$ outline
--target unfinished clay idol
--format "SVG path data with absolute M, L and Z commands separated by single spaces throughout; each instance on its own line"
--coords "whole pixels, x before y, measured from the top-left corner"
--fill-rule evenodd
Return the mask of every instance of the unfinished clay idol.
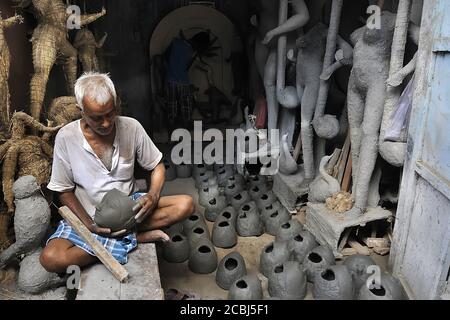
M 214 197 L 210 199 L 205 207 L 205 218 L 209 221 L 214 222 L 221 211 L 226 207 L 227 203 L 225 196 L 217 196 L 219 197 Z
M 105 194 L 100 204 L 96 206 L 94 221 L 99 227 L 108 228 L 113 232 L 125 229 L 129 230 L 134 227 L 136 222 L 135 217 L 136 213 L 132 208 L 137 204 L 128 195 L 116 189 L 112 189 Z
M 367 282 L 367 280 L 372 273 L 367 272 L 367 267 L 372 266 L 376 266 L 376 264 L 372 258 L 368 256 L 360 255 L 353 255 L 345 259 L 344 264 L 348 269 L 352 277 L 354 284 L 356 290 L 359 290 L 361 286 Z
M 302 300 L 306 296 L 307 282 L 305 273 L 299 263 L 295 261 L 288 261 L 275 267 L 272 273 L 270 274 L 268 284 L 268 289 L 270 296 L 288 300 Z
M 326 156 L 321 159 L 319 170 L 320 173 L 314 180 L 310 185 L 308 197 L 308 201 L 318 203 L 324 203 L 326 200 L 328 198 L 339 192 L 341 188 L 339 182 L 333 177 L 327 173 L 325 167 L 331 157 L 332 156 Z
M 236 229 L 239 235 L 243 237 L 260 236 L 264 232 L 262 220 L 260 218 L 259 212 L 257 211 L 256 204 L 252 201 L 245 204 L 240 208 L 236 224 Z
M 296 173 L 298 169 L 298 166 L 291 154 L 290 151 L 289 145 L 287 141 L 288 134 L 284 134 L 282 138 L 282 144 L 280 152 L 279 163 L 279 171 L 283 174 L 288 175 L 292 175 Z
M 276 196 L 275 195 L 272 191 L 268 191 L 263 193 L 256 199 L 257 208 L 258 206 L 259 210 L 261 210 L 270 205 L 277 200 Z
M 284 208 L 280 208 L 276 209 L 268 210 L 263 211 L 262 215 L 261 216 L 265 226 L 265 231 L 269 234 L 275 236 L 278 232 L 281 226 L 291 220 L 291 214 Z
M 21 255 L 33 251 L 39 247 L 47 232 L 50 222 L 51 215 L 49 206 L 47 202 L 40 192 L 40 189 L 34 176 L 23 176 L 16 180 L 13 185 L 13 191 L 15 199 L 15 204 L 14 227 L 16 242 L 10 246 L 0 254 L 0 270 L 13 259 Z
M 237 210 L 244 204 L 252 200 L 251 199 L 249 192 L 248 194 L 248 191 L 243 191 L 231 198 L 231 203 L 233 207 Z
M 181 163 L 183 164 L 176 165 L 176 174 L 178 178 L 187 178 L 191 177 L 192 173 L 192 166 L 187 164 Z
M 40 256 L 43 249 L 39 248 L 34 251 L 26 256 L 20 263 L 20 269 L 17 282 L 19 289 L 27 293 L 32 294 L 38 294 L 50 289 L 52 289 L 65 284 L 65 279 L 59 276 L 55 273 L 48 272 L 44 269 L 40 263 Z
M 291 219 L 291 220 L 281 225 L 276 234 L 276 240 L 279 241 L 289 241 L 299 234 L 303 229 L 302 225 L 300 224 L 298 220 L 294 219 Z
M 189 233 L 195 226 L 200 225 L 206 227 L 206 223 L 201 215 L 197 213 L 194 213 L 186 219 L 183 223 L 183 231 L 185 235 L 188 235 Z
M 314 282 L 315 276 L 326 268 L 330 266 L 335 264 L 335 260 L 334 255 L 331 249 L 327 246 L 322 246 L 322 245 L 315 248 L 308 253 L 303 262 L 303 266 L 307 274 L 307 278 L 309 282 Z
M 163 243 L 163 255 L 164 259 L 168 262 L 175 263 L 180 263 L 185 261 L 189 258 L 190 250 L 188 239 L 180 233 L 175 233 L 170 236 L 170 241 Z
M 255 274 L 248 274 L 236 280 L 230 288 L 228 296 L 228 300 L 260 300 L 263 298 L 263 294 L 261 282 Z
M 247 274 L 246 264 L 243 258 L 240 253 L 236 252 L 231 252 L 224 257 L 220 262 L 216 274 L 216 282 L 219 286 L 225 290 L 229 290 L 233 283 L 238 279 L 242 277 Z
M 221 248 L 230 248 L 235 246 L 237 242 L 237 234 L 234 226 L 230 222 L 230 221 L 225 218 L 220 218 L 215 221 L 212 232 L 212 241 L 215 246 Z
M 235 227 L 236 226 L 237 214 L 236 210 L 232 206 L 228 206 L 222 210 L 217 219 L 225 219 L 229 221 L 231 225 Z
M 176 170 L 173 164 L 169 161 L 165 159 L 164 158 L 163 163 L 165 167 L 165 181 L 171 181 L 175 179 L 176 179 L 177 175 Z
M 198 241 L 202 240 L 206 240 L 210 241 L 210 235 L 208 229 L 206 225 L 198 224 L 193 227 L 193 228 L 187 235 L 188 240 L 191 248 L 195 246 Z
M 193 272 L 199 274 L 207 274 L 215 271 L 218 263 L 217 254 L 212 243 L 209 240 L 203 239 L 198 241 L 195 246 L 191 248 L 188 265 L 189 269 Z
M 406 294 L 399 280 L 391 275 L 387 274 L 381 274 L 381 282 L 378 286 L 376 283 L 366 284 L 361 286 L 357 299 L 360 300 L 407 300 Z
M 354 295 L 354 288 L 352 278 L 346 266 L 342 265 L 333 265 L 325 269 L 321 272 L 316 275 L 314 283 L 313 296 L 318 300 L 352 300 Z
M 309 252 L 310 252 L 319 245 L 316 241 L 314 237 L 309 231 L 305 230 L 301 230 L 298 234 L 293 237 L 289 242 L 289 246 L 292 252 L 291 259 L 302 263 L 306 257 Z
M 269 244 L 265 246 L 260 256 L 260 268 L 259 266 L 260 271 L 264 276 L 269 277 L 274 270 L 275 266 L 279 265 L 289 260 L 291 253 L 289 249 L 288 243 L 286 242 L 275 241 L 275 242 Z

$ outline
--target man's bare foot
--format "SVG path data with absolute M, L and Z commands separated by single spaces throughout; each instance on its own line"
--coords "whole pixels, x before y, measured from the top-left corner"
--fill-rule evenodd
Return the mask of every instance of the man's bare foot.
M 160 230 L 153 230 L 144 232 L 138 234 L 137 237 L 138 242 L 142 243 L 155 242 L 161 241 L 162 242 L 166 242 L 170 240 L 170 238 L 167 234 Z

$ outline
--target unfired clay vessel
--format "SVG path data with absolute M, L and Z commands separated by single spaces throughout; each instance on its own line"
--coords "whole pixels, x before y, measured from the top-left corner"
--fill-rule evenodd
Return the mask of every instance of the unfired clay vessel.
M 230 288 L 228 296 L 228 300 L 261 300 L 263 297 L 262 287 L 261 282 L 255 274 L 248 274 L 236 280 Z
M 237 210 L 244 204 L 252 200 L 248 191 L 243 191 L 231 198 L 231 203 L 233 207 Z
M 225 219 L 229 221 L 231 225 L 235 227 L 236 225 L 237 215 L 237 211 L 232 206 L 228 206 L 222 210 L 219 215 L 217 219 Z
M 256 201 L 259 197 L 267 191 L 267 187 L 264 185 L 258 185 L 260 186 L 255 186 L 251 188 L 249 192 L 252 199 L 252 200 Z
M 170 241 L 163 243 L 163 255 L 164 259 L 168 262 L 175 263 L 180 263 L 185 261 L 189 258 L 190 250 L 188 239 L 180 233 L 175 233 L 170 236 Z
M 191 248 L 188 265 L 189 269 L 193 272 L 199 274 L 207 274 L 215 271 L 218 263 L 217 254 L 213 245 L 210 241 L 206 239 L 202 239 L 196 243 L 194 247 Z
M 260 236 L 264 231 L 263 224 L 258 211 L 255 204 L 252 200 L 251 202 L 245 204 L 241 206 L 238 216 L 236 224 L 236 230 L 240 236 L 245 237 L 256 236 Z
M 206 240 L 210 241 L 210 235 L 208 229 L 206 225 L 197 224 L 191 229 L 187 235 L 188 241 L 191 248 L 195 246 L 198 241 L 202 240 Z
M 399 280 L 391 275 L 387 274 L 381 274 L 381 285 L 379 288 L 373 287 L 375 288 L 369 289 L 367 285 L 362 285 L 359 291 L 357 299 L 360 300 L 407 300 L 407 297 L 403 288 Z
M 118 231 L 123 229 L 130 230 L 135 226 L 136 222 L 135 217 L 136 213 L 132 208 L 137 204 L 128 195 L 116 189 L 114 189 L 107 192 L 102 199 L 101 203 L 96 206 L 94 221 L 99 227 L 110 228 L 112 232 Z
M 246 265 L 244 259 L 239 252 L 231 252 L 224 257 L 220 262 L 216 274 L 216 282 L 219 286 L 225 290 L 229 290 L 233 283 L 238 279 L 246 275 L 247 273 Z
M 259 210 L 262 210 L 270 205 L 277 200 L 276 196 L 275 195 L 272 191 L 268 191 L 263 193 L 256 199 L 256 203 Z
M 282 242 L 278 241 L 273 241 L 275 242 L 269 244 L 265 246 L 260 256 L 260 271 L 264 276 L 269 277 L 274 270 L 275 266 L 279 265 L 289 260 L 291 253 L 287 242 L 283 241 Z
M 295 261 L 287 261 L 282 264 L 275 267 L 273 272 L 269 276 L 268 288 L 269 294 L 273 297 L 277 297 L 281 299 L 292 300 L 302 300 L 306 296 L 307 282 L 305 273 L 299 263 Z
M 301 225 L 297 219 L 291 219 L 291 220 L 281 225 L 278 230 L 276 234 L 276 240 L 279 241 L 289 241 L 299 234 L 303 229 L 302 225 Z
M 280 209 L 275 209 L 263 211 L 263 212 L 261 216 L 265 226 L 265 231 L 269 234 L 275 236 L 282 225 L 286 223 L 291 220 L 291 216 L 289 212 L 284 208 L 278 208 Z
M 225 196 L 217 196 L 219 197 L 214 197 L 208 201 L 207 205 L 205 207 L 205 218 L 209 221 L 215 221 L 220 212 L 226 207 L 227 203 Z
M 307 274 L 307 278 L 309 282 L 314 282 L 316 275 L 331 265 L 335 265 L 335 260 L 334 255 L 331 249 L 327 246 L 322 246 L 322 245 L 315 248 L 308 253 L 303 262 L 303 266 Z
M 287 142 L 287 138 L 288 136 L 286 133 L 282 138 L 282 143 L 280 151 L 279 166 L 279 172 L 285 175 L 291 175 L 296 173 L 298 169 L 297 163 L 296 162 L 292 156 L 290 152 L 290 148 Z
M 228 219 L 224 218 L 220 218 L 215 221 L 212 232 L 212 241 L 215 246 L 221 248 L 230 248 L 235 246 L 237 242 L 237 234 L 235 228 Z
M 183 223 L 183 231 L 185 235 L 188 235 L 189 233 L 195 226 L 200 225 L 206 227 L 206 223 L 204 220 L 202 215 L 198 213 L 194 213 L 186 219 Z
M 340 191 L 341 187 L 339 182 L 333 177 L 326 172 L 325 167 L 331 157 L 332 156 L 326 156 L 321 159 L 319 170 L 320 173 L 314 180 L 310 185 L 308 196 L 308 201 L 315 203 L 325 203 L 326 199 L 332 196 Z
M 309 252 L 310 252 L 319 245 L 312 234 L 306 230 L 301 230 L 298 234 L 293 237 L 289 242 L 289 246 L 292 252 L 291 259 L 300 262 L 298 263 L 303 263 L 304 260 Z
M 349 300 L 353 299 L 354 292 L 354 288 L 352 278 L 346 266 L 342 265 L 334 265 L 330 266 L 321 272 L 316 275 L 314 283 L 314 288 L 313 292 L 315 299 L 320 300 Z
M 368 278 L 371 274 L 367 272 L 367 267 L 373 265 L 377 265 L 371 257 L 362 255 L 352 255 L 345 260 L 344 263 L 351 275 L 353 280 L 356 293 L 358 292 L 361 286 L 365 284 Z

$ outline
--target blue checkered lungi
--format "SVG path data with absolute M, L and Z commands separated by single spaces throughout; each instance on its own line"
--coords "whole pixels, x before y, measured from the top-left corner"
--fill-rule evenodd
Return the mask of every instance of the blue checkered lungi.
M 137 247 L 137 239 L 135 233 L 131 233 L 121 238 L 112 238 L 104 237 L 93 233 L 94 238 L 102 244 L 120 264 L 126 264 L 128 260 L 128 253 Z M 55 233 L 47 240 L 47 245 L 50 240 L 57 238 L 65 239 L 71 241 L 75 245 L 93 256 L 96 256 L 92 249 L 76 232 L 65 220 L 61 220 Z M 134 201 L 146 193 L 136 193 L 130 196 Z

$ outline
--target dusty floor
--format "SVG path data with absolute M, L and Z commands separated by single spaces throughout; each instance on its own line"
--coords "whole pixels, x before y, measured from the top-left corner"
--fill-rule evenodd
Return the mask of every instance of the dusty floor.
M 160 257 L 159 260 L 159 265 L 162 285 L 164 290 L 171 288 L 175 288 L 182 291 L 195 293 L 202 299 L 207 299 L 218 300 L 227 299 L 228 291 L 224 290 L 217 285 L 215 281 L 215 272 L 205 275 L 195 274 L 189 270 L 187 261 L 183 263 L 169 263 Z M 267 278 L 258 272 L 259 264 L 260 254 L 264 247 L 275 239 L 272 235 L 265 234 L 259 237 L 239 237 L 237 246 L 230 249 L 226 249 L 216 248 L 219 261 L 230 252 L 237 251 L 244 257 L 246 264 L 248 273 L 256 273 L 262 282 L 264 295 L 265 299 L 269 297 L 267 290 Z M 177 179 L 166 183 L 162 195 L 188 194 L 192 196 L 196 202 L 197 212 L 203 213 L 203 208 L 197 204 L 198 194 L 193 179 L 190 178 L 186 179 Z M 386 269 L 388 256 L 373 255 L 372 257 L 382 270 Z M 313 299 L 312 294 L 312 286 L 308 283 L 308 293 L 305 299 Z M 213 223 L 207 222 L 211 233 Z M 301 221 L 301 216 L 296 216 Z

